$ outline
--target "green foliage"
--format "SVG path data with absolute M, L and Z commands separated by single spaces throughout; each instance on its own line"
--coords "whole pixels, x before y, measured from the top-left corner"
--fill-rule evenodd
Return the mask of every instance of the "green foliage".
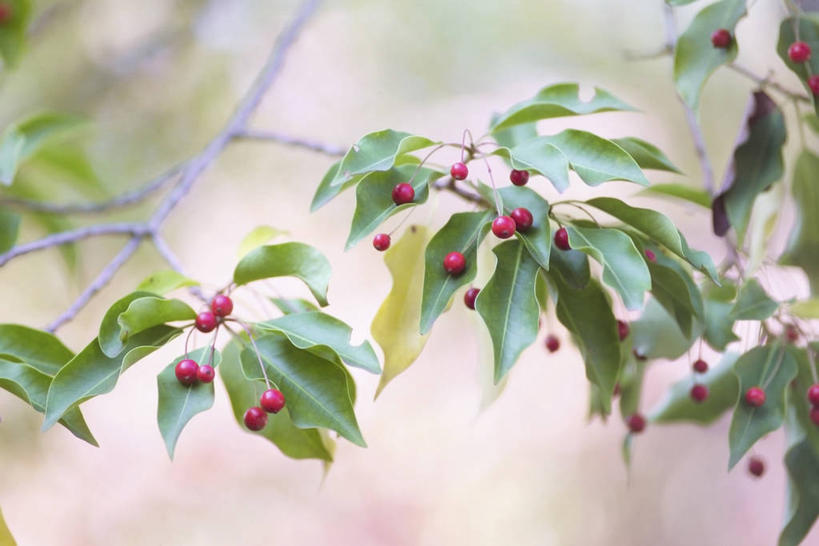
M 163 270 L 154 273 L 145 278 L 136 288 L 136 292 L 146 292 L 162 296 L 181 288 L 200 285 L 197 281 L 190 279 L 174 270 Z
M 0 54 L 6 67 L 14 67 L 17 65 L 26 45 L 26 37 L 32 13 L 32 4 L 31 0 L 8 0 L 4 3 L 11 11 L 11 17 L 0 26 Z
M 819 295 L 819 217 L 816 213 L 819 208 L 819 188 L 815 182 L 815 173 L 819 171 L 819 157 L 804 150 L 797 159 L 794 171 L 792 189 L 793 196 L 796 207 L 796 221 L 791 232 L 787 251 L 781 259 L 781 263 L 801 267 L 806 273 L 811 284 L 811 290 L 814 295 Z
M 721 287 L 712 286 L 706 287 L 703 291 L 705 311 L 704 338 L 714 350 L 724 351 L 728 344 L 739 339 L 733 331 L 735 321 L 733 317 L 734 299 L 737 294 L 737 288 L 733 283 L 725 281 Z
M 699 325 L 695 322 L 690 336 L 683 335 L 677 322 L 656 299 L 652 298 L 647 301 L 639 319 L 632 321 L 630 327 L 632 344 L 635 351 L 639 354 L 650 359 L 661 358 L 676 359 L 687 352 L 701 332 Z
M 585 183 L 591 186 L 595 186 L 610 180 L 620 180 L 629 181 L 648 186 L 648 181 L 635 160 L 623 149 L 612 141 L 603 138 L 589 132 L 572 129 L 568 129 L 560 133 L 544 138 L 564 154 L 568 160 L 571 167 Z
M 819 73 L 819 61 L 815 52 L 819 51 L 819 14 L 807 11 L 796 17 L 789 17 L 781 20 L 777 48 L 779 56 L 789 69 L 798 75 L 808 95 L 813 96 L 807 82 L 810 75 Z M 805 42 L 809 45 L 814 53 L 805 63 L 795 63 L 790 60 L 788 53 L 789 45 L 798 40 Z M 814 100 L 815 108 L 817 102 Z
M 288 232 L 266 225 L 261 225 L 253 229 L 244 237 L 239 246 L 238 255 L 240 259 L 247 255 L 251 251 L 280 236 L 287 235 Z
M 532 258 L 542 267 L 548 270 L 550 261 L 552 238 L 548 217 L 550 209 L 547 201 L 534 191 L 526 187 L 511 186 L 500 189 L 498 192 L 504 214 L 509 215 L 514 209 L 522 207 L 530 211 L 534 219 L 532 226 L 524 232 L 516 231 L 516 236 L 522 241 Z
M 758 282 L 754 279 L 749 279 L 740 289 L 736 301 L 731 311 L 731 317 L 735 320 L 763 320 L 771 316 L 777 308 L 778 304 L 770 299 Z
M 0 514 L 0 546 L 16 546 L 16 542 L 10 532 L 1 511 Z
M 19 230 L 19 226 L 21 219 L 20 215 L 6 210 L 0 210 L 0 254 L 4 253 L 13 247 L 17 240 Z
M 644 189 L 640 193 L 645 195 L 654 196 L 672 197 L 690 202 L 706 208 L 711 208 L 711 197 L 706 191 L 690 187 L 682 184 L 670 183 L 665 184 L 653 184 L 649 187 Z
M 692 335 L 693 324 L 695 320 L 702 320 L 704 313 L 704 305 L 699 289 L 685 269 L 677 262 L 668 258 L 661 254 L 655 253 L 656 257 L 654 261 L 647 261 L 652 283 L 651 291 L 655 298 L 669 313 L 675 320 L 684 336 L 688 337 Z
M 558 191 L 562 191 L 569 187 L 569 179 L 568 175 L 569 163 L 565 155 L 554 145 L 550 141 L 550 137 L 538 137 L 535 133 L 535 138 L 524 141 L 513 147 L 500 147 L 492 153 L 507 159 L 511 166 L 518 170 L 526 170 L 546 177 Z
M 104 321 L 99 332 L 99 344 L 105 354 L 109 357 L 113 357 L 121 353 L 131 337 L 156 326 L 168 323 L 195 319 L 196 313 L 190 306 L 180 300 L 150 296 L 148 297 L 137 297 L 130 302 L 125 310 L 116 315 L 116 324 L 112 321 Z M 106 318 L 111 317 L 107 313 Z
M 661 150 L 652 144 L 644 140 L 634 137 L 625 137 L 621 138 L 611 139 L 611 141 L 627 152 L 633 158 L 640 168 L 645 169 L 657 170 L 681 174 L 681 172 Z
M 336 175 L 330 183 L 331 188 L 340 186 L 350 181 L 354 176 L 375 171 L 386 171 L 394 166 L 399 156 L 417 150 L 429 147 L 437 143 L 426 138 L 388 129 L 365 135 L 348 151 L 339 164 Z

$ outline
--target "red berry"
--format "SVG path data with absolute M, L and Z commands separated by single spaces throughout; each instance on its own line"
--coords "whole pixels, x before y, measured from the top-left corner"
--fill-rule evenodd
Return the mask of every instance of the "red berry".
M 547 350 L 551 353 L 556 352 L 560 347 L 560 341 L 555 335 L 551 334 L 547 336 L 545 343 Z
M 470 287 L 466 292 L 464 296 L 464 302 L 466 306 L 470 309 L 475 310 L 475 301 L 480 291 L 478 288 Z
M 381 233 L 374 236 L 373 241 L 373 246 L 376 250 L 380 251 L 384 251 L 389 248 L 391 243 L 391 239 L 389 235 L 384 233 Z
M 211 309 L 216 316 L 223 317 L 230 315 L 233 310 L 233 303 L 230 297 L 222 294 L 216 294 L 211 301 Z
M 468 169 L 467 165 L 462 162 L 457 162 L 452 165 L 450 171 L 451 177 L 457 180 L 463 180 L 467 178 L 468 174 Z
M 409 203 L 413 201 L 415 196 L 414 188 L 409 183 L 399 183 L 392 189 L 392 198 L 395 204 L 398 205 Z
M 183 359 L 176 364 L 175 369 L 175 375 L 179 382 L 186 386 L 194 383 L 197 379 L 199 365 L 194 360 L 188 359 Z
M 445 257 L 443 261 L 443 265 L 446 272 L 452 275 L 458 275 L 464 271 L 466 264 L 464 256 L 459 252 L 450 252 Z
M 758 457 L 753 456 L 750 457 L 748 467 L 749 473 L 756 477 L 759 477 L 763 475 L 765 469 L 764 462 Z
M 515 221 L 517 231 L 524 232 L 528 230 L 533 225 L 533 215 L 528 209 L 521 207 L 513 210 L 510 214 L 511 218 Z
M 788 325 L 785 329 L 785 334 L 789 342 L 794 343 L 799 340 L 799 333 L 797 329 L 792 325 Z
M 656 254 L 650 249 L 646 249 L 645 251 L 645 255 L 647 259 L 651 262 L 656 262 Z
M 709 392 L 708 387 L 702 384 L 695 384 L 690 391 L 690 395 L 693 400 L 698 403 L 702 402 L 708 398 Z
M 814 406 L 819 407 L 819 384 L 815 384 L 808 388 L 807 397 L 810 403 Z
M 617 321 L 618 335 L 621 342 L 628 336 L 630 332 L 630 327 L 625 321 L 619 320 Z
M 819 95 L 819 75 L 814 75 L 809 77 L 808 81 L 807 83 L 813 95 Z
M 204 333 L 212 331 L 217 325 L 217 320 L 216 316 L 213 312 L 209 311 L 201 311 L 197 316 L 195 321 L 195 325 L 198 330 Z
M 214 379 L 215 375 L 215 371 L 213 367 L 207 364 L 200 366 L 197 372 L 197 379 L 204 383 L 211 383 Z
M 0 6 L 0 24 L 4 23 L 8 21 L 12 18 L 12 13 L 13 15 L 12 9 L 10 5 L 3 2 Z
M 726 29 L 722 28 L 713 32 L 711 36 L 711 40 L 712 44 L 715 48 L 724 49 L 728 48 L 731 44 L 732 38 L 730 31 Z
M 517 170 L 513 169 L 510 173 L 510 180 L 513 184 L 517 186 L 521 186 L 526 185 L 529 179 L 530 173 L 525 170 Z
M 764 390 L 757 386 L 755 386 L 748 389 L 745 394 L 745 399 L 746 403 L 754 407 L 759 407 L 763 405 L 766 400 L 766 395 Z
M 795 63 L 803 63 L 809 60 L 811 55 L 811 47 L 806 43 L 802 41 L 798 41 L 791 44 L 788 49 L 788 55 L 791 61 Z
M 626 423 L 629 429 L 633 433 L 640 433 L 645 429 L 646 425 L 646 421 L 644 417 L 639 413 L 635 413 L 626 419 Z
M 810 418 L 813 423 L 817 426 L 819 426 L 819 408 L 815 407 L 812 407 L 810 411 Z
M 555 246 L 562 250 L 566 251 L 571 249 L 569 242 L 567 230 L 563 226 L 555 232 L 554 239 Z
M 266 426 L 268 418 L 266 413 L 259 407 L 254 406 L 247 410 L 244 415 L 244 423 L 247 428 L 253 431 L 260 431 Z
M 516 229 L 516 225 L 515 220 L 508 216 L 498 216 L 492 223 L 492 232 L 499 238 L 506 239 L 512 236 Z
M 267 389 L 261 396 L 260 401 L 260 405 L 264 410 L 265 412 L 277 414 L 285 405 L 285 398 L 282 392 L 277 389 Z
M 693 363 L 692 367 L 695 372 L 700 373 L 704 373 L 708 371 L 709 367 L 707 362 L 702 359 L 698 359 Z

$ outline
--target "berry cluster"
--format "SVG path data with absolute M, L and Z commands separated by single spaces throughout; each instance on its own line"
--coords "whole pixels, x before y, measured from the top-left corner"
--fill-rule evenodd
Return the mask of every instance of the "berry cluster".
M 282 392 L 274 388 L 270 388 L 261 395 L 259 406 L 250 407 L 245 413 L 243 418 L 245 425 L 249 430 L 256 431 L 260 431 L 266 426 L 268 419 L 267 413 L 277 414 L 285 405 L 285 398 Z
M 703 402 L 708 398 L 709 390 L 707 386 L 703 384 L 695 382 L 690 391 L 690 396 L 694 402 L 699 403 Z M 692 365 L 693 371 L 697 374 L 703 374 L 708 371 L 709 367 L 708 363 L 700 357 Z
M 197 314 L 194 325 L 197 330 L 204 333 L 210 332 L 217 328 L 221 320 L 231 314 L 233 310 L 233 302 L 227 295 L 218 294 L 211 300 L 210 309 Z M 198 381 L 204 383 L 211 383 L 215 376 L 215 371 L 211 363 L 201 365 L 189 358 L 185 358 L 175 365 L 175 374 L 178 381 L 185 386 L 190 386 Z

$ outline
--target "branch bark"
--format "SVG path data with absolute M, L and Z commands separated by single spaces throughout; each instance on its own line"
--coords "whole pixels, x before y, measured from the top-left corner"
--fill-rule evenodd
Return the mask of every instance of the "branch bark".
M 316 152 L 325 154 L 331 156 L 340 157 L 345 155 L 346 149 L 341 147 L 330 145 L 307 139 L 292 136 L 282 133 L 271 131 L 252 129 L 246 129 L 235 136 L 239 139 L 271 141 L 295 147 L 304 148 Z

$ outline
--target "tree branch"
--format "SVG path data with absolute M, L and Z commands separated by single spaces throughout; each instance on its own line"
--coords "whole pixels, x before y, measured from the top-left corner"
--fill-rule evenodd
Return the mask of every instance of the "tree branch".
M 322 143 L 277 132 L 252 129 L 247 129 L 236 134 L 237 139 L 257 140 L 270 141 L 279 143 L 291 146 L 303 148 L 328 155 L 340 157 L 345 155 L 347 149 Z
M 735 63 L 730 63 L 727 66 L 736 72 L 757 83 L 760 87 L 773 89 L 781 93 L 794 100 L 810 103 L 811 99 L 806 95 L 802 93 L 793 91 L 772 80 L 767 77 L 762 77 L 756 74 L 744 67 Z
M 440 190 L 449 191 L 457 195 L 467 201 L 486 206 L 492 206 L 492 204 L 487 202 L 481 195 L 459 187 L 451 176 L 443 177 L 433 183 L 433 188 Z

